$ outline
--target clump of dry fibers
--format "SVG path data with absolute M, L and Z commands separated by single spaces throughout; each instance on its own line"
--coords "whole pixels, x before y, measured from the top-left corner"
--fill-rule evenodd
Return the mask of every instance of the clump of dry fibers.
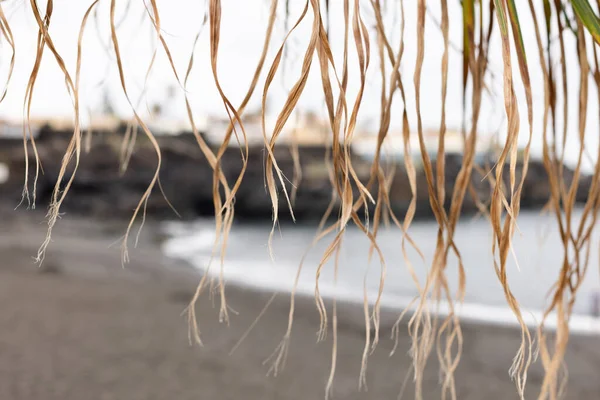
M 294 192 L 301 180 L 296 176 L 293 190 L 279 167 L 274 151 L 281 133 L 297 110 L 311 71 L 318 71 L 321 80 L 325 111 L 329 122 L 327 162 L 332 191 L 331 203 L 313 242 L 329 240 L 315 279 L 315 301 L 321 318 L 320 339 L 333 332 L 332 367 L 325 394 L 330 395 L 335 375 L 337 321 L 335 304 L 330 316 L 319 290 L 319 277 L 325 264 L 332 260 L 338 275 L 338 258 L 346 230 L 354 224 L 371 243 L 370 258 L 374 255 L 381 267 L 380 293 L 373 302 L 365 294 L 364 313 L 366 332 L 359 385 L 365 385 L 368 356 L 379 340 L 380 302 L 386 275 L 386 262 L 376 240 L 381 223 L 391 221 L 398 227 L 405 259 L 419 293 L 408 325 L 417 399 L 422 399 L 423 371 L 434 348 L 440 363 L 443 398 L 457 399 L 454 374 L 460 360 L 463 338 L 456 308 L 463 300 L 468 279 L 454 235 L 466 195 L 472 197 L 493 228 L 493 267 L 502 286 L 507 303 L 521 327 L 521 342 L 509 371 L 519 396 L 523 399 L 529 366 L 539 354 L 545 373 L 539 399 L 558 399 L 566 378 L 563 361 L 569 336 L 569 322 L 577 292 L 587 270 L 591 235 L 600 205 L 600 164 L 595 164 L 591 188 L 578 224 L 572 218 L 583 160 L 590 82 L 600 100 L 600 71 L 597 49 L 600 38 L 600 21 L 597 14 L 600 3 L 583 0 L 416 0 L 416 15 L 406 13 L 404 0 L 341 0 L 335 16 L 328 0 L 306 0 L 299 14 L 291 15 L 289 1 L 271 0 L 261 51 L 256 65 L 240 64 L 238 68 L 252 68 L 252 79 L 241 104 L 233 104 L 224 90 L 218 68 L 222 13 L 235 12 L 219 0 L 207 0 L 205 16 L 200 16 L 196 42 L 206 26 L 210 45 L 210 63 L 215 85 L 230 122 L 217 149 L 207 144 L 199 133 L 186 90 L 195 59 L 192 51 L 184 77 L 179 75 L 168 44 L 169 38 L 161 27 L 160 10 L 156 0 L 143 1 L 146 17 L 153 26 L 154 53 L 145 73 L 148 80 L 157 52 L 164 52 L 185 97 L 187 115 L 199 147 L 213 170 L 213 190 L 216 230 L 214 253 L 220 260 L 221 275 L 215 283 L 205 275 L 187 309 L 192 339 L 202 343 L 193 306 L 205 289 L 220 293 L 220 319 L 227 322 L 228 310 L 222 273 L 228 234 L 233 223 L 236 193 L 244 177 L 249 155 L 243 116 L 253 95 L 261 96 L 266 188 L 273 204 L 273 229 L 269 238 L 269 251 L 278 220 L 281 193 L 293 217 Z M 42 262 L 64 200 L 75 177 L 84 146 L 80 124 L 80 97 L 83 38 L 90 15 L 95 17 L 98 5 L 109 3 L 110 53 L 118 72 L 120 85 L 134 114 L 122 146 L 122 169 L 135 148 L 136 133 L 140 127 L 156 150 L 156 171 L 134 212 L 123 242 L 123 259 L 127 261 L 127 245 L 134 222 L 143 216 L 150 193 L 160 185 L 161 150 L 130 93 L 123 65 L 118 32 L 117 0 L 92 0 L 81 22 L 74 75 L 67 66 L 51 35 L 53 10 L 62 2 L 28 0 L 24 6 L 33 16 L 38 28 L 36 54 L 26 89 L 23 114 L 28 122 L 43 54 L 53 59 L 61 70 L 73 105 L 74 133 L 64 156 L 48 213 L 48 233 L 37 257 Z M 543 161 L 552 191 L 546 208 L 555 214 L 565 254 L 545 314 L 536 332 L 529 329 L 507 279 L 507 259 L 512 256 L 512 246 L 534 130 L 542 132 Z M 449 40 L 452 25 L 463 31 L 462 54 L 463 163 L 456 176 L 452 193 L 445 193 L 446 172 L 442 156 L 433 164 L 425 144 L 421 81 L 429 34 L 443 35 L 443 50 L 439 63 L 441 108 L 438 153 L 444 155 L 448 98 L 449 54 L 456 45 Z M 484 171 L 475 163 L 482 99 L 488 87 L 490 54 L 501 54 L 505 131 L 495 164 Z M 377 57 L 381 78 L 381 111 L 377 127 L 377 145 L 368 181 L 360 181 L 349 154 L 367 82 L 367 73 L 374 64 L 372 57 Z M 417 134 L 430 204 L 438 229 L 425 280 L 420 282 L 407 255 L 410 247 L 420 252 L 409 233 L 416 210 L 417 183 L 415 161 L 410 150 L 410 136 Z M 382 159 L 382 147 L 390 131 L 391 115 L 401 115 L 405 170 L 409 179 L 412 198 L 406 215 L 399 219 L 392 210 L 388 193 L 394 171 Z M 291 35 L 301 26 L 311 26 L 298 71 L 283 103 L 277 106 L 275 125 L 267 130 L 265 116 L 269 91 L 281 74 Z M 22 134 L 27 161 L 23 199 L 35 206 L 36 181 L 41 167 L 33 135 L 27 128 Z M 568 188 L 563 180 L 565 147 L 568 118 L 578 118 L 579 145 L 573 178 Z M 228 181 L 221 168 L 221 158 L 233 139 L 239 144 L 243 166 L 237 179 Z M 273 374 L 283 367 L 294 322 L 294 295 L 292 291 L 287 332 L 271 358 Z M 16 46 L 3 0 L 0 4 L 0 38 L 11 50 L 9 81 L 13 72 Z M 580 75 L 578 111 L 569 113 L 566 76 L 575 72 Z M 475 172 L 488 182 L 492 193 L 489 205 L 479 201 L 471 182 Z M 341 62 L 332 54 L 330 21 L 335 17 L 344 23 L 335 40 L 344 40 Z M 451 290 L 446 273 L 449 257 L 457 257 L 459 272 L 456 293 Z M 417 46 L 413 74 L 402 73 L 406 60 L 405 45 L 410 41 Z M 287 34 L 281 43 L 272 38 L 279 10 L 283 9 Z M 544 324 L 551 313 L 557 315 L 557 330 L 554 341 L 547 337 Z M 531 96 L 533 84 L 544 87 L 543 106 L 536 106 Z M 432 311 L 440 300 L 449 302 L 450 314 L 441 318 Z M 522 35 L 522 25 L 533 27 L 535 41 Z M 565 41 L 576 42 L 577 54 L 566 54 Z M 433 22 L 427 15 L 429 9 L 439 10 L 442 19 Z M 416 31 L 405 31 L 406 19 L 417 20 Z M 392 11 L 399 15 L 392 27 L 384 15 Z M 518 154 L 518 137 L 527 138 L 523 154 Z M 536 51 L 525 52 L 525 38 L 534 43 Z M 336 201 L 341 205 L 334 223 L 330 223 Z M 450 19 L 452 9 L 459 9 L 463 19 Z M 36 164 L 30 167 L 27 155 L 33 148 Z M 413 86 L 415 99 L 407 99 L 406 88 Z M 550 50 L 550 43 L 559 43 L 560 55 Z M 358 82 L 356 94 L 348 89 L 349 82 Z M 526 113 L 528 124 L 522 128 L 520 113 Z M 34 180 L 29 180 L 30 168 L 34 168 Z M 415 102 L 415 110 L 407 106 L 409 100 Z M 494 45 L 493 38 L 500 37 L 500 45 Z M 577 62 L 566 66 L 569 56 Z M 411 133 L 409 121 L 417 126 Z M 541 73 L 529 72 L 535 66 Z M 367 26 L 366 15 L 374 26 Z M 399 323 L 392 333 L 398 335 Z

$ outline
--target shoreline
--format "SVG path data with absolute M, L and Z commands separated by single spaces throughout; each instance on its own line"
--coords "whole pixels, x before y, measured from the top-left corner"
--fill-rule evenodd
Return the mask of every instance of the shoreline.
M 165 259 L 167 264 L 176 265 L 175 275 L 183 274 L 193 276 L 199 280 L 204 272 L 183 256 L 170 255 L 164 248 L 171 235 L 161 227 L 164 223 L 171 223 L 174 221 L 160 221 L 153 218 L 148 218 L 142 230 L 141 240 L 145 245 L 143 250 L 135 247 L 132 239 L 128 246 L 129 251 L 144 260 L 154 257 Z M 455 311 L 463 323 L 519 328 L 518 323 L 509 307 L 475 302 L 464 302 L 456 305 Z M 91 219 L 100 226 L 94 237 L 106 240 L 106 235 L 114 235 L 116 240 L 103 244 L 111 247 L 97 248 L 90 248 L 89 239 L 69 238 L 70 243 L 81 241 L 86 249 L 98 252 L 108 251 L 121 266 L 120 236 L 122 237 L 129 221 L 118 218 L 100 220 Z M 46 231 L 45 215 L 36 210 L 15 211 L 8 222 L 29 226 L 38 225 L 38 242 L 30 244 L 35 252 L 31 252 L 30 259 L 34 257 Z M 600 336 L 600 318 L 584 314 L 573 313 L 569 324 L 572 335 Z M 292 294 L 286 289 L 253 282 L 243 284 L 238 277 L 228 277 L 225 271 L 226 286 L 235 290 L 249 290 L 264 294 L 271 294 L 275 291 L 279 292 L 278 297 L 288 297 Z M 392 313 L 401 312 L 408 308 L 409 314 L 416 310 L 412 296 L 386 294 L 382 297 L 381 310 Z M 48 249 L 49 261 L 53 262 L 53 245 L 60 240 L 60 230 L 65 229 L 69 232 L 75 232 L 81 228 L 80 224 L 87 219 L 74 215 L 65 218 L 74 222 L 74 226 L 70 226 L 68 220 L 65 228 L 61 228 L 62 220 L 57 221 L 58 239 L 53 239 Z M 348 290 L 337 289 L 336 300 L 350 306 L 363 306 L 362 297 Z M 536 330 L 543 315 L 543 310 L 522 308 L 524 321 L 530 329 Z M 309 302 L 314 302 L 314 285 L 309 287 L 298 287 L 296 298 Z M 430 314 L 444 317 L 449 314 L 449 306 L 447 301 L 441 300 L 437 306 L 437 310 Z M 555 312 L 546 319 L 545 328 L 554 333 L 557 324 Z M 321 289 L 322 297 L 330 302 L 335 297 L 328 286 Z M 148 242 L 157 247 L 152 249 L 151 255 L 145 256 L 144 252 L 148 251 Z M 1 248 L 5 247 L 7 238 L 0 235 Z M 377 293 L 369 293 L 369 299 L 375 300 Z M 132 228 L 132 232 L 137 232 L 139 223 Z M 124 264 L 125 271 L 129 268 L 129 264 Z M 299 225 L 312 226 L 309 222 Z M 240 224 L 248 224 L 240 220 Z M 64 248 L 58 252 L 65 252 Z
M 508 306 L 500 306 L 487 304 L 479 302 L 463 302 L 459 304 L 454 302 L 454 311 L 462 323 L 500 327 L 521 328 L 514 314 Z M 594 337 L 600 338 L 600 318 L 584 314 L 573 313 L 569 320 L 570 334 Z M 408 317 L 418 309 L 413 298 L 401 295 L 391 296 L 387 293 L 382 296 L 381 311 L 388 313 L 398 313 L 407 310 Z M 289 298 L 291 293 L 288 289 L 274 287 L 267 284 L 251 283 L 245 284 L 238 279 L 228 279 L 227 268 L 224 275 L 228 288 L 232 287 L 236 290 L 250 290 L 265 294 L 271 294 L 276 291 L 279 297 Z M 347 306 L 358 307 L 362 308 L 364 304 L 360 296 L 350 290 L 341 290 L 337 287 L 337 293 L 332 293 L 327 286 L 319 290 L 324 301 L 331 301 L 335 300 Z M 523 320 L 533 334 L 535 333 L 544 314 L 544 310 L 538 309 L 529 309 L 521 306 Z M 441 300 L 436 304 L 430 303 L 431 317 L 447 317 L 450 313 L 450 305 L 446 300 Z M 315 302 L 314 291 L 314 286 L 306 287 L 299 286 L 295 293 L 295 298 L 310 302 Z M 557 320 L 556 313 L 554 312 L 547 316 L 544 326 L 547 332 L 555 332 L 557 327 Z M 183 257 L 168 257 L 183 262 L 201 274 L 203 270 L 195 266 Z M 370 308 L 374 305 L 373 300 L 377 297 L 377 293 L 368 293 Z M 216 273 L 213 278 L 217 278 Z

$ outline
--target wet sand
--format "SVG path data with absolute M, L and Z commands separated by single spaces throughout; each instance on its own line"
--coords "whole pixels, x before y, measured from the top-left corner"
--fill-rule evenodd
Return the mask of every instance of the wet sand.
M 228 286 L 227 299 L 232 309 L 230 326 L 218 323 L 218 301 L 214 306 L 205 295 L 199 302 L 198 309 L 204 347 L 189 346 L 186 319 L 180 315 L 193 293 L 199 278 L 195 271 L 160 254 L 155 224 L 149 222 L 143 231 L 138 249 L 130 250 L 131 262 L 122 270 L 118 243 L 113 245 L 124 231 L 125 224 L 66 218 L 59 221 L 43 269 L 36 268 L 32 260 L 45 233 L 42 214 L 17 212 L 4 219 L 0 233 L 0 399 L 14 400 L 147 399 L 323 399 L 331 362 L 331 334 L 324 342 L 316 343 L 319 318 L 312 298 L 300 298 L 297 303 L 296 315 L 287 364 L 277 377 L 266 377 L 269 365 L 263 363 L 279 343 L 286 329 L 289 306 L 288 294 L 279 295 L 241 345 L 229 356 L 230 351 L 258 315 L 272 294 Z M 338 357 L 332 397 L 338 399 L 397 399 L 406 378 L 405 400 L 414 397 L 409 355 L 410 339 L 403 324 L 396 355 L 388 356 L 395 343 L 388 336 L 399 312 L 390 310 L 382 314 L 382 339 L 368 362 L 367 379 L 368 391 L 358 391 L 358 383 L 365 333 L 361 307 L 339 304 L 338 309 Z M 458 399 L 518 399 L 515 388 L 507 373 L 520 340 L 518 330 L 463 323 L 464 349 L 456 377 Z M 600 337 L 573 337 L 568 349 L 569 384 L 565 399 L 597 399 L 600 395 Z M 436 357 L 433 353 L 425 376 L 424 399 L 440 398 L 439 375 Z M 539 361 L 529 372 L 527 398 L 536 398 L 543 375 Z

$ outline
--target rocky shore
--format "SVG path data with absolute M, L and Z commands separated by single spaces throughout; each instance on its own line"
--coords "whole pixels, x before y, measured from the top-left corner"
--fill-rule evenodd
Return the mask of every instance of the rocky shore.
M 157 163 L 156 153 L 142 133 L 138 134 L 136 146 L 125 173 L 121 174 L 119 168 L 120 149 L 125 130 L 124 126 L 114 130 L 95 131 L 91 136 L 90 151 L 83 154 L 78 172 L 62 210 L 71 213 L 120 218 L 130 216 L 153 176 Z M 213 215 L 212 172 L 192 133 L 184 132 L 179 135 L 159 135 L 157 139 L 162 150 L 161 183 L 167 198 L 183 219 L 192 219 L 198 216 Z M 326 151 L 323 147 L 301 146 L 298 151 L 302 174 L 294 205 L 294 212 L 298 222 L 308 222 L 320 219 L 329 204 L 332 191 L 324 159 Z M 271 218 L 271 204 L 264 182 L 264 151 L 262 147 L 250 147 L 247 171 L 237 194 L 235 203 L 236 217 L 240 220 L 262 220 Z M 42 161 L 43 173 L 39 178 L 37 186 L 37 207 L 44 207 L 48 205 L 60 168 L 60 164 L 72 132 L 45 126 L 40 129 L 36 144 Z M 14 208 L 20 202 L 25 169 L 23 145 L 21 139 L 0 139 L 0 164 L 4 164 L 9 174 L 0 186 L 0 207 Z M 542 207 L 548 199 L 549 187 L 545 170 L 541 162 L 532 160 L 530 164 L 522 197 L 522 208 Z M 393 210 L 401 217 L 406 211 L 411 199 L 410 184 L 401 161 L 397 166 L 390 193 Z M 148 216 L 164 219 L 177 217 L 157 187 L 147 205 Z M 236 180 L 242 166 L 239 148 L 231 147 L 225 151 L 222 160 L 222 168 L 231 184 Z M 425 218 L 432 216 L 427 193 L 427 186 L 424 171 L 417 171 L 417 217 Z M 286 177 L 292 182 L 294 175 L 294 161 L 290 147 L 282 145 L 276 148 L 277 160 Z M 461 158 L 457 156 L 446 156 L 446 193 L 452 193 L 455 178 L 461 166 Z M 490 197 L 489 183 L 478 173 L 474 173 L 471 179 L 480 199 L 485 203 Z M 360 179 L 364 182 L 368 180 L 371 162 L 354 154 L 353 162 Z M 591 178 L 583 177 L 577 194 L 578 201 L 585 201 Z M 467 214 L 477 211 L 475 201 L 467 194 L 462 213 Z M 282 195 L 281 221 L 291 220 Z M 565 176 L 567 184 L 573 173 L 567 169 Z M 33 165 L 33 152 L 29 151 L 29 157 Z

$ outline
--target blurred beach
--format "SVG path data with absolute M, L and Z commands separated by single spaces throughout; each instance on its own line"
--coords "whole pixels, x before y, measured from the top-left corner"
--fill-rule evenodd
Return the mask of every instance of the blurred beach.
M 265 188 L 264 147 L 261 102 L 265 70 L 243 120 L 248 130 L 248 167 L 235 199 L 235 218 L 223 264 L 230 323 L 219 323 L 220 298 L 205 292 L 196 304 L 203 346 L 190 344 L 185 310 L 204 274 L 214 278 L 222 272 L 219 257 L 212 252 L 215 237 L 212 169 L 197 144 L 200 140 L 216 151 L 230 122 L 214 82 L 207 29 L 202 25 L 204 2 L 159 2 L 163 31 L 179 75 L 184 76 L 192 53 L 196 60 L 187 87 L 181 87 L 163 50 L 153 57 L 158 41 L 143 2 L 117 2 L 118 32 L 129 96 L 161 147 L 161 191 L 155 190 L 145 206 L 145 225 L 137 238 L 138 218 L 129 242 L 130 263 L 122 264 L 122 240 L 132 215 L 155 172 L 159 156 L 143 133 L 133 134 L 131 102 L 123 92 L 111 47 L 108 2 L 100 2 L 83 37 L 80 101 L 83 132 L 81 162 L 63 206 L 42 266 L 33 262 L 47 231 L 46 208 L 50 203 L 63 156 L 74 131 L 73 100 L 66 89 L 64 75 L 50 54 L 44 55 L 31 105 L 30 133 L 36 140 L 43 170 L 33 187 L 35 161 L 30 143 L 23 147 L 25 89 L 35 60 L 38 30 L 28 2 L 10 0 L 1 2 L 17 42 L 14 73 L 0 111 L 0 400 L 324 399 L 332 362 L 333 331 L 321 342 L 316 341 L 320 320 L 314 297 L 316 269 L 331 238 L 327 237 L 308 252 L 298 281 L 294 323 L 287 363 L 277 376 L 268 376 L 273 354 L 287 330 L 291 291 L 301 260 L 314 238 L 318 222 L 333 198 L 326 160 L 333 135 L 323 105 L 323 88 L 316 62 L 304 92 L 274 151 L 294 202 L 295 225 L 282 195 L 271 260 L 267 246 L 272 220 L 272 204 Z M 425 255 L 423 260 L 410 244 L 403 250 L 403 234 L 397 226 L 383 224 L 377 236 L 385 263 L 369 253 L 369 242 L 357 228 L 348 226 L 340 252 L 339 277 L 334 279 L 333 264 L 326 264 L 318 282 L 330 317 L 337 298 L 337 359 L 332 391 L 333 399 L 412 399 L 414 391 L 408 322 L 411 302 L 418 293 L 407 260 L 422 283 L 430 266 L 438 224 L 433 220 L 415 127 L 415 88 L 411 83 L 416 63 L 416 2 L 406 1 L 406 47 L 401 69 L 406 85 L 406 105 L 395 101 L 382 159 L 386 172 L 396 171 L 389 185 L 389 208 L 401 221 L 414 197 L 418 209 L 408 232 Z M 493 268 L 491 228 L 471 192 L 465 199 L 455 236 L 467 274 L 465 301 L 455 309 L 462 320 L 463 349 L 455 380 L 459 400 L 502 400 L 519 398 L 508 373 L 522 337 Z M 509 285 L 523 308 L 525 320 L 534 334 L 564 259 L 554 216 L 543 211 L 551 192 L 542 160 L 542 112 L 533 115 L 531 158 L 507 272 Z M 575 303 L 566 358 L 569 379 L 564 399 L 597 399 L 600 388 L 597 372 L 600 365 L 600 292 L 598 235 L 591 239 L 590 266 Z M 221 87 L 235 106 L 243 99 L 262 47 L 269 2 L 224 0 L 218 69 Z M 505 140 L 501 50 L 489 54 L 490 77 L 482 103 L 475 161 L 481 169 L 470 176 L 473 191 L 484 204 L 490 199 L 489 175 Z M 443 156 L 448 201 L 463 161 L 463 114 L 461 74 L 463 24 L 451 22 L 450 35 L 446 152 Z M 442 104 L 440 64 L 444 46 L 437 22 L 440 9 L 428 8 L 422 95 L 425 146 L 435 165 Z M 373 54 L 349 157 L 360 182 L 369 180 L 381 113 L 381 66 Z M 265 135 L 269 136 L 292 85 L 298 77 L 312 24 L 307 18 L 290 38 L 280 70 L 266 98 Z M 66 0 L 54 12 L 49 31 L 72 76 L 75 72 L 79 24 L 89 2 Z M 366 388 L 358 389 L 366 335 L 363 298 L 372 304 L 383 289 L 380 341 L 368 359 Z M 570 184 L 580 147 L 577 117 L 563 121 L 559 112 L 553 121 L 559 131 L 566 127 L 564 185 Z M 292 21 L 302 12 L 302 2 L 280 2 L 272 44 L 267 53 L 267 70 L 289 27 L 282 15 L 289 13 Z M 434 349 L 424 375 L 424 400 L 441 398 L 440 369 Z M 221 158 L 221 169 L 231 184 L 242 170 L 239 143 L 233 139 Z M 417 187 L 414 193 L 404 164 L 403 107 L 408 110 Z M 596 155 L 585 153 L 580 184 L 573 199 L 579 206 L 587 200 Z M 523 173 L 522 156 L 529 129 L 524 92 L 518 88 L 521 127 L 516 177 Z M 332 18 L 328 27 L 336 64 L 343 50 L 343 18 Z M 352 102 L 360 89 L 356 49 L 350 45 L 348 101 Z M 536 398 L 545 373 L 538 359 L 528 374 L 526 398 Z M 588 150 L 598 146 L 599 113 L 588 113 L 585 141 Z M 447 270 L 450 288 L 457 290 L 458 259 L 451 254 Z M 399 7 L 384 9 L 385 26 L 399 28 Z M 534 109 L 544 101 L 543 84 L 534 78 L 531 89 Z M 525 47 L 531 55 L 538 51 L 530 25 L 524 27 Z M 36 195 L 35 204 L 22 197 L 26 175 L 25 156 L 29 162 L 29 188 Z M 575 110 L 580 99 L 577 89 L 560 101 Z M 189 98 L 198 136 L 193 135 L 183 95 Z M 399 325 L 397 345 L 391 337 L 392 328 L 405 308 L 409 311 Z M 365 10 L 365 20 L 375 44 L 374 14 Z M 439 318 L 449 313 L 449 304 L 443 301 L 433 309 Z M 459 6 L 450 8 L 450 21 L 463 21 Z M 574 37 L 564 41 L 567 54 L 577 52 Z M 389 33 L 393 49 L 399 46 L 399 30 Z M 500 50 L 500 35 L 493 35 L 489 46 Z M 339 15 L 342 3 L 331 2 L 331 15 Z M 0 77 L 7 78 L 10 64 L 1 62 Z M 2 42 L 1 56 L 8 61 L 11 49 Z M 598 109 L 596 96 L 589 96 L 589 110 Z M 567 84 L 580 81 L 577 73 L 568 73 Z M 546 325 L 551 337 L 555 323 L 551 314 Z M 531 75 L 541 74 L 539 65 L 532 62 Z M 372 217 L 373 204 L 359 211 Z M 332 216 L 338 215 L 340 201 L 335 199 Z M 582 211 L 573 212 L 573 230 Z M 578 59 L 566 57 L 570 71 Z M 547 45 L 558 54 L 558 42 Z
M 218 323 L 218 298 L 211 301 L 204 295 L 197 304 L 203 347 L 188 344 L 187 318 L 179 316 L 190 300 L 201 274 L 190 266 L 167 257 L 160 250 L 165 237 L 157 224 L 149 221 L 141 234 L 138 249 L 131 249 L 131 263 L 121 269 L 118 241 L 123 233 L 124 223 L 65 217 L 55 230 L 51 249 L 41 270 L 31 261 L 45 233 L 42 214 L 35 212 L 17 212 L 4 222 L 0 240 L 0 297 L 2 304 L 0 339 L 0 397 L 4 399 L 79 400 L 83 398 L 106 399 L 323 399 L 331 362 L 332 335 L 318 344 L 319 317 L 312 297 L 299 295 L 287 364 L 277 377 L 266 377 L 270 364 L 262 364 L 275 349 L 285 333 L 289 304 L 289 294 L 278 295 L 254 327 L 233 353 L 229 354 L 271 298 L 272 293 L 231 284 L 226 287 L 231 320 L 229 326 Z M 398 351 L 390 357 L 395 342 L 388 335 L 401 310 L 388 308 L 382 313 L 381 340 L 368 361 L 367 378 L 368 391 L 358 391 L 358 380 L 365 337 L 364 319 L 360 306 L 341 303 L 338 307 L 338 357 L 333 389 L 334 399 L 397 399 L 406 380 L 402 398 L 413 398 L 411 360 L 407 353 L 411 343 L 405 323 L 400 324 Z M 507 372 L 521 339 L 517 329 L 464 322 L 464 349 L 456 375 L 458 399 L 517 399 L 516 390 Z M 566 361 L 570 372 L 566 399 L 594 399 L 600 389 L 596 374 L 600 359 L 596 337 L 574 334 L 570 341 Z M 440 393 L 438 364 L 435 353 L 428 364 L 425 377 L 425 399 L 438 398 Z M 528 374 L 528 393 L 535 397 L 543 376 L 539 361 Z

